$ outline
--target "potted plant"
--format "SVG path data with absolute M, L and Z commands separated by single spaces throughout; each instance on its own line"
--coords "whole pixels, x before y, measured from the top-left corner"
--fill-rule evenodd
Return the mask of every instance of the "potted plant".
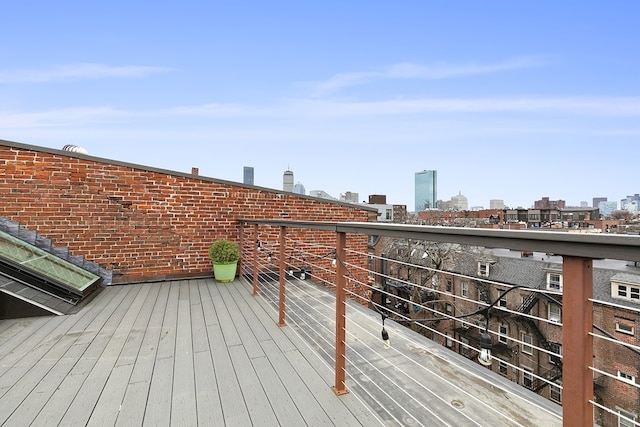
M 217 282 L 232 282 L 235 278 L 238 260 L 240 259 L 240 252 L 239 245 L 235 242 L 224 239 L 219 239 L 210 246 L 208 253 L 213 265 L 214 276 Z

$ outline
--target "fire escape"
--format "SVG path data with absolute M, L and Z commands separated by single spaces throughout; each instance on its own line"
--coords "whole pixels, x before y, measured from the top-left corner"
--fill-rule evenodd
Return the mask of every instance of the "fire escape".
M 562 360 L 559 356 L 555 355 L 555 351 L 538 326 L 538 321 L 525 316 L 518 316 L 517 320 L 526 326 L 533 334 L 541 347 L 550 352 L 550 362 L 554 367 L 544 372 L 539 370 L 538 376 L 542 378 L 535 378 L 532 387 L 535 392 L 538 392 L 548 385 L 548 382 L 554 382 L 562 377 Z M 516 309 L 519 313 L 529 314 L 534 306 L 538 303 L 540 297 L 538 293 L 530 293 Z

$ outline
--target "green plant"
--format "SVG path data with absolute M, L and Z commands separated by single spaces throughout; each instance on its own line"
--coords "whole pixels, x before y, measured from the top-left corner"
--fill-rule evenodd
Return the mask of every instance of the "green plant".
M 237 262 L 240 258 L 240 252 L 239 245 L 235 242 L 224 239 L 219 239 L 210 246 L 208 253 L 213 264 L 224 264 Z

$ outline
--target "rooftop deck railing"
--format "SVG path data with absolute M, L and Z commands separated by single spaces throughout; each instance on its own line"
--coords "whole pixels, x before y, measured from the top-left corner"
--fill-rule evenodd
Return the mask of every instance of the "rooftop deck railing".
M 497 368 L 516 371 L 526 387 L 535 391 L 549 385 L 552 399 L 562 403 L 563 426 L 639 425 L 637 412 L 610 407 L 594 398 L 594 385 L 608 380 L 628 395 L 640 396 L 637 372 L 622 372 L 614 366 L 594 366 L 594 343 L 625 347 L 632 358 L 640 355 L 635 326 L 640 318 L 638 287 L 632 283 L 625 289 L 629 302 L 619 303 L 595 299 L 593 295 L 593 260 L 610 259 L 637 262 L 640 258 L 640 237 L 624 235 L 602 235 L 421 226 L 373 223 L 340 223 L 246 219 L 239 222 L 242 247 L 241 274 L 253 283 L 253 292 L 257 296 L 262 282 L 278 282 L 278 294 L 272 296 L 278 305 L 278 324 L 285 326 L 292 310 L 300 309 L 286 305 L 286 288 L 295 280 L 311 279 L 335 291 L 335 330 L 329 332 L 333 335 L 335 381 L 333 388 L 337 394 L 347 393 L 346 378 L 350 369 L 359 370 L 356 361 L 347 366 L 346 348 L 347 334 L 359 325 L 346 327 L 346 301 L 351 298 L 381 315 L 381 328 L 389 317 L 450 348 L 456 346 L 462 354 L 475 358 L 482 350 L 482 333 L 488 334 L 493 344 L 547 355 L 552 362 L 550 372 L 531 371 L 501 359 Z M 501 293 L 493 298 L 471 298 L 463 292 L 459 295 L 428 285 L 418 279 L 420 270 L 428 275 L 463 275 L 415 263 L 411 260 L 396 260 L 369 250 L 366 243 L 373 236 L 383 236 L 418 242 L 431 242 L 487 248 L 502 248 L 520 251 L 534 251 L 561 256 L 563 281 L 561 291 L 525 287 L 512 283 L 496 283 L 487 278 L 475 276 L 466 279 L 500 288 Z M 536 346 L 532 339 L 508 336 L 494 323 L 489 327 L 490 318 L 510 315 L 561 327 L 561 354 L 541 338 Z M 539 295 L 562 306 L 561 318 L 543 317 L 530 314 L 524 308 L 531 300 L 524 300 L 518 308 L 500 303 L 515 288 L 530 295 Z M 621 339 L 607 330 L 604 324 L 594 323 L 594 304 L 614 310 L 624 311 L 631 322 L 622 331 L 631 339 Z M 414 269 L 412 277 L 390 273 L 389 263 L 396 263 L 395 272 L 404 267 Z M 450 322 L 451 329 L 471 331 L 461 336 L 443 332 L 440 322 Z M 398 287 L 430 296 L 424 299 L 397 292 Z

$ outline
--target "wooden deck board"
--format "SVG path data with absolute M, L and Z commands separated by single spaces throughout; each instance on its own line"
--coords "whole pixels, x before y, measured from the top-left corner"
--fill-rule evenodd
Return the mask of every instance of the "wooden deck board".
M 252 362 L 258 375 L 262 384 L 268 384 L 269 388 L 268 397 L 276 417 L 281 425 L 286 426 L 294 426 L 305 425 L 305 422 L 290 394 L 289 394 L 269 359 L 265 358 L 255 358 Z
M 265 311 L 265 306 L 260 304 L 259 296 L 255 296 L 241 288 L 236 288 L 232 295 L 236 305 L 240 308 L 242 313 L 245 317 L 247 322 L 251 327 L 253 334 L 258 341 L 272 340 L 273 336 L 269 332 L 267 327 L 273 324 L 277 324 L 277 311 L 269 312 Z M 287 348 L 294 348 L 287 345 Z
M 241 346 L 234 346 L 229 348 L 230 356 L 234 362 L 238 381 L 243 393 L 243 398 L 248 409 L 249 415 L 254 425 L 278 425 L 278 421 L 274 413 L 264 387 L 254 369 L 252 362 L 244 348 Z M 258 358 L 265 359 L 264 355 Z
M 0 358 L 0 362 L 4 372 L 0 377 L 0 389 L 12 386 L 16 382 L 29 370 L 31 366 L 45 354 L 53 344 L 53 340 L 47 340 L 47 338 L 54 334 L 55 329 L 65 320 L 58 317 L 43 322 L 43 319 L 39 319 L 32 325 L 25 327 L 23 331 L 13 336 L 6 345 L 7 352 L 3 351 L 4 357 Z
M 82 400 L 74 400 L 65 414 L 61 421 L 61 425 L 86 425 L 95 409 L 99 405 L 99 414 L 115 413 L 113 406 L 119 407 L 119 402 L 115 404 L 116 400 L 122 400 L 111 395 L 106 395 L 104 400 L 98 405 L 102 392 L 115 366 L 115 362 L 123 347 L 129 331 L 137 316 L 144 301 L 146 293 L 140 292 L 143 288 L 139 286 L 127 293 L 126 299 L 134 302 L 123 301 L 118 306 L 109 320 L 100 331 L 97 338 L 91 343 L 101 343 L 94 347 L 95 353 L 91 352 L 88 354 L 95 354 L 96 359 L 81 387 L 78 391 L 79 395 L 83 396 Z
M 285 352 L 296 350 L 296 345 L 288 339 L 288 335 L 285 331 L 287 328 L 278 325 L 278 313 L 269 306 L 265 306 L 263 301 L 259 301 L 256 297 L 249 293 L 237 291 L 236 294 L 244 300 L 246 307 L 251 308 L 253 314 L 258 320 L 259 324 L 263 326 L 263 333 L 260 333 L 261 340 L 272 340 L 277 343 L 280 351 Z M 270 327 L 276 324 L 276 328 Z
M 251 425 L 249 414 L 245 403 L 243 399 L 242 391 L 237 380 L 232 360 L 229 355 L 227 347 L 224 343 L 224 337 L 219 325 L 212 325 L 208 327 L 209 340 L 211 344 L 212 358 L 214 366 L 214 370 L 220 398 L 220 403 L 225 420 L 229 420 L 237 425 Z
M 17 323 L 21 321 L 21 319 L 5 319 L 0 322 L 0 346 L 9 336 L 5 335 L 8 330 L 10 334 L 18 333 L 18 329 L 13 329 L 13 326 Z
M 155 361 L 151 378 L 149 394 L 144 419 L 144 425 L 160 426 L 169 424 L 171 417 L 171 406 L 173 383 L 173 375 L 177 318 L 179 291 L 179 286 L 177 282 L 170 282 L 169 293 L 165 309 Z
M 324 408 L 332 408 L 327 413 L 331 424 L 346 427 L 366 425 L 378 425 L 379 422 L 371 411 L 359 403 L 354 395 L 349 393 L 339 396 L 331 388 L 333 384 L 327 381 L 328 378 L 334 379 L 333 372 L 319 363 L 319 359 L 316 354 L 313 354 L 310 348 L 307 347 L 285 353 L 287 358 L 315 398 L 320 406 Z M 326 390 L 332 390 L 328 394 Z
M 331 424 L 330 419 L 320 406 L 315 398 L 304 383 L 296 370 L 291 364 L 284 354 L 278 351 L 276 344 L 271 341 L 265 341 L 263 344 L 266 353 L 270 355 L 269 359 L 272 366 L 279 379 L 282 383 L 283 387 L 292 398 L 297 409 L 305 421 L 309 425 L 322 426 Z
M 249 358 L 252 358 L 264 356 L 264 352 L 254 332 L 254 327 L 257 331 L 261 327 L 254 318 L 248 318 L 244 316 L 250 313 L 250 309 L 242 304 L 238 306 L 229 289 L 232 287 L 220 287 L 220 294 L 228 311 L 243 346 Z
M 78 331 L 74 333 L 81 333 L 71 349 L 73 353 L 81 353 L 73 367 L 56 389 L 32 423 L 33 426 L 45 426 L 58 425 L 74 401 L 82 401 L 82 399 L 76 399 L 79 391 L 108 341 L 110 328 L 119 320 L 119 313 L 118 308 L 131 289 L 121 288 L 114 291 L 113 299 L 103 298 L 98 299 L 95 308 L 99 313 L 83 332 Z
M 143 344 L 143 340 L 150 321 L 159 291 L 161 287 L 149 283 L 144 285 L 142 291 L 144 296 L 144 303 L 132 327 L 129 332 L 124 346 L 116 362 L 116 366 L 135 364 Z
M 113 356 L 106 349 L 103 358 L 109 358 L 116 357 L 115 353 L 120 349 L 116 359 L 108 366 L 110 373 L 87 425 L 114 425 L 121 410 L 125 395 L 131 376 L 136 358 L 142 343 L 143 332 L 148 323 L 158 290 L 152 291 L 151 284 L 145 284 L 141 289 L 127 314 L 119 326 L 114 336 L 119 338 L 111 341 Z
M 203 308 L 201 291 L 198 285 L 198 281 L 192 281 L 189 285 L 191 307 L 190 305 L 192 344 L 194 353 L 205 352 L 209 350 L 209 344 L 206 330 L 206 326 Z
M 178 426 L 195 426 L 197 421 L 194 370 L 192 336 L 191 315 L 190 287 L 184 282 L 180 287 L 178 309 L 173 386 L 172 395 L 171 425 Z
M 30 339 L 31 343 L 24 342 L 22 348 L 25 352 L 17 363 L 5 371 L 2 379 L 5 385 L 3 389 L 12 392 L 5 394 L 0 398 L 0 407 L 4 408 L 0 415 L 0 424 L 9 419 L 22 419 L 22 414 L 28 418 L 35 416 L 60 383 L 68 371 L 68 364 L 62 364 L 62 376 L 57 373 L 56 366 L 67 357 L 68 350 L 73 347 L 79 336 L 77 332 L 76 324 L 86 328 L 94 317 L 88 313 L 73 316 L 53 318 L 49 319 L 49 324 L 53 329 L 43 327 L 42 331 L 51 333 L 43 338 L 40 333 L 33 333 Z M 10 354 L 20 356 L 18 349 L 13 349 Z M 8 366 L 8 357 L 3 359 Z M 41 325 L 38 320 L 33 325 Z M 35 351 L 32 346 L 37 346 Z
M 116 425 L 125 427 L 142 425 L 144 418 L 147 402 L 162 326 L 162 322 L 169 294 L 170 284 L 155 285 L 159 290 L 154 302 L 152 310 L 133 369 L 125 394 L 120 412 L 116 421 Z
M 251 294 L 250 284 L 238 281 L 226 285 L 201 279 L 108 287 L 76 313 L 67 316 L 0 321 L 0 361 L 3 370 L 0 376 L 0 425 L 22 425 L 45 426 L 60 425 L 175 426 L 179 425 L 224 426 L 278 425 L 335 426 L 382 425 L 380 420 L 353 392 L 339 397 L 332 391 L 333 371 L 315 351 L 314 346 L 303 342 L 291 316 L 291 326 L 278 326 L 275 305 Z M 274 292 L 278 285 L 269 284 Z
M 228 309 L 224 303 L 220 289 L 220 286 L 227 286 L 227 284 L 214 284 L 207 287 L 211 296 L 215 312 L 219 322 L 220 328 L 223 333 L 224 341 L 227 346 L 240 345 L 242 344 L 241 338 L 234 324 Z
M 195 379 L 196 396 L 197 416 L 198 416 L 197 425 L 202 426 L 213 426 L 224 425 L 224 416 L 220 402 L 220 395 L 212 361 L 210 352 L 199 352 L 194 354 L 194 368 L 197 373 Z

